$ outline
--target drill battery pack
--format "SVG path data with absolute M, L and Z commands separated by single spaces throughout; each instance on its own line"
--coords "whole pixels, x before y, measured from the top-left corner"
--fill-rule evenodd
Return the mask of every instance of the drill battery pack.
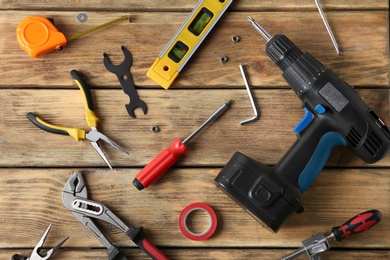
M 289 216 L 295 213 L 302 213 L 304 210 L 298 198 L 291 196 L 289 191 L 280 185 L 280 181 L 274 180 L 273 172 L 273 168 L 258 162 L 250 158 L 239 152 L 236 152 L 214 180 L 218 188 L 219 188 L 266 228 L 272 232 L 277 232 L 281 226 Z

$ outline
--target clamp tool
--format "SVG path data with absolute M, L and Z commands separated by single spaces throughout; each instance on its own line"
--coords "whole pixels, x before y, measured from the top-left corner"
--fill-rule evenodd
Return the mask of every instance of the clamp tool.
M 168 259 L 163 253 L 143 236 L 142 231 L 143 227 L 129 227 L 104 205 L 96 201 L 90 200 L 87 197 L 87 188 L 85 184 L 81 172 L 75 172 L 68 180 L 66 183 L 62 193 L 62 200 L 64 205 L 74 214 L 77 219 L 91 231 L 108 250 L 107 252 L 109 260 L 123 260 L 127 259 L 119 250 L 119 249 L 110 243 L 110 242 L 93 222 L 92 218 L 99 219 L 114 225 L 127 235 L 134 243 L 153 259 L 162 260 Z
M 56 134 L 68 135 L 74 138 L 78 141 L 88 139 L 91 143 L 94 148 L 101 157 L 112 170 L 112 168 L 108 160 L 99 145 L 99 140 L 102 140 L 107 143 L 113 146 L 117 149 L 123 152 L 128 154 L 128 152 L 126 151 L 113 141 L 103 134 L 97 130 L 97 126 L 99 122 L 99 118 L 94 114 L 94 108 L 92 100 L 92 96 L 89 88 L 85 81 L 81 77 L 76 70 L 72 70 L 70 73 L 72 77 L 75 81 L 80 89 L 82 90 L 84 103 L 85 104 L 86 118 L 87 122 L 91 129 L 87 134 L 83 129 L 65 127 L 53 125 L 46 122 L 37 116 L 30 112 L 27 114 L 27 118 L 35 125 L 43 130 Z
M 40 251 L 51 228 L 52 224 L 51 223 L 35 247 L 30 257 L 26 257 L 16 254 L 12 256 L 12 260 L 44 260 L 49 259 L 54 252 L 55 251 L 61 247 L 69 237 L 66 238 L 54 247 L 52 248 L 42 255 L 41 256 Z
M 329 249 L 330 245 L 329 241 L 334 240 L 341 241 L 345 238 L 353 234 L 359 233 L 369 229 L 379 223 L 382 218 L 381 212 L 377 210 L 370 210 L 359 214 L 353 217 L 346 222 L 342 225 L 333 227 L 330 235 L 326 236 L 321 233 L 318 233 L 310 238 L 303 241 L 302 242 L 303 247 L 299 250 L 289 255 L 282 258 L 281 260 L 289 260 L 294 259 L 302 254 L 307 253 L 310 260 L 321 260 L 321 253 Z

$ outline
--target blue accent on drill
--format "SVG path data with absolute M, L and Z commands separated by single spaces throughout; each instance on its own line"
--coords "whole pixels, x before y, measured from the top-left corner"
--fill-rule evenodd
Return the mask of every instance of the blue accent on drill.
M 300 175 L 298 183 L 300 188 L 302 192 L 305 192 L 318 175 L 324 166 L 331 152 L 336 145 L 341 145 L 345 146 L 347 145 L 346 141 L 340 133 L 334 132 L 327 132 L 321 139 L 314 153 L 305 168 Z
M 304 116 L 300 122 L 295 126 L 293 130 L 294 130 L 295 133 L 298 134 L 308 126 L 313 119 L 314 117 L 312 113 L 306 108 L 304 108 L 305 115 Z
M 315 109 L 316 112 L 321 115 L 322 113 L 323 115 L 326 111 L 325 107 L 322 105 L 320 104 L 316 106 Z

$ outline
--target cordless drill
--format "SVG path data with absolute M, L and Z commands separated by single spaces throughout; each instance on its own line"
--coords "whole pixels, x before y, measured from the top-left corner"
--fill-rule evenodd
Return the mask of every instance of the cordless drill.
M 270 167 L 254 160 L 237 151 L 215 179 L 216 185 L 257 220 L 271 231 L 277 232 L 285 220 L 295 212 L 299 213 L 303 212 L 303 207 L 300 202 L 301 194 L 305 192 L 318 175 L 324 166 L 333 148 L 338 145 L 347 146 L 360 158 L 367 163 L 375 163 L 385 156 L 390 150 L 390 130 L 374 111 L 365 104 L 351 87 L 309 54 L 302 51 L 284 35 L 276 35 L 272 37 L 252 18 L 248 17 L 255 29 L 267 40 L 266 51 L 268 55 L 282 71 L 285 80 L 304 104 L 305 116 L 294 129 L 298 138 L 291 148 L 275 166 Z

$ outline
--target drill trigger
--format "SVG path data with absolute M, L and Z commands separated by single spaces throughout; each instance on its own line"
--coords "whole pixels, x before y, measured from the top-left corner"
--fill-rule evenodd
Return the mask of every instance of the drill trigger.
M 305 115 L 304 116 L 301 120 L 293 129 L 296 134 L 298 134 L 302 131 L 310 124 L 314 117 L 312 113 L 306 108 L 304 108 Z

